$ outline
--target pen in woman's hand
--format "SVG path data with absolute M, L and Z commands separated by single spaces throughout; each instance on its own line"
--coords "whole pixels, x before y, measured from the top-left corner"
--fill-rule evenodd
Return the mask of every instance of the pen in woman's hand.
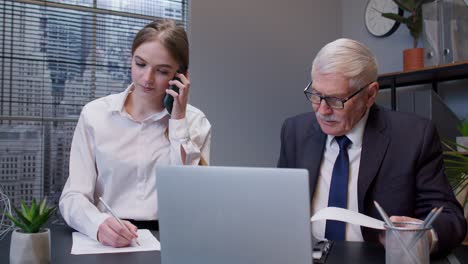
M 99 199 L 110 213 L 113 217 L 113 218 L 117 220 L 120 225 L 125 228 L 128 232 L 133 233 L 121 220 L 121 219 L 116 216 L 116 215 L 110 207 L 102 198 L 103 197 L 99 197 Z M 139 247 L 140 245 L 137 239 L 135 237 L 135 242 Z

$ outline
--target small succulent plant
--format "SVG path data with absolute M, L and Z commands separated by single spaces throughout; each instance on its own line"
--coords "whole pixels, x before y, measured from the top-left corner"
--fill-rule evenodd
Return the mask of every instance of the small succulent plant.
M 42 227 L 48 220 L 52 215 L 56 208 L 55 206 L 49 207 L 46 203 L 47 199 L 45 196 L 38 205 L 33 197 L 32 203 L 30 207 L 27 206 L 23 199 L 21 199 L 21 210 L 20 210 L 13 206 L 15 212 L 17 217 L 16 218 L 12 215 L 7 213 L 6 216 L 14 223 L 16 227 L 20 228 L 24 233 L 38 233 Z

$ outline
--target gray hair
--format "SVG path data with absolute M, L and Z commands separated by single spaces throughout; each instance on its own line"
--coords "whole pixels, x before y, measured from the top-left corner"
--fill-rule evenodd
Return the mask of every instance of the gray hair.
M 373 53 L 366 46 L 359 42 L 351 39 L 341 38 L 327 44 L 319 51 L 314 60 L 312 66 L 312 73 L 327 74 L 340 74 L 349 80 L 349 86 L 357 89 L 373 81 L 376 81 L 378 77 L 378 68 L 376 59 Z

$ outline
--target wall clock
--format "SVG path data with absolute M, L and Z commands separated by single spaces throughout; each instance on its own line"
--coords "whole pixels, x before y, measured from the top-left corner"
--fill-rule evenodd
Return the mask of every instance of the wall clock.
M 399 8 L 397 4 L 391 0 L 369 0 L 366 7 L 365 12 L 365 24 L 368 31 L 373 35 L 377 37 L 385 37 L 390 35 L 397 30 L 400 24 L 399 22 L 386 18 L 381 15 L 383 13 L 393 13 L 403 15 L 403 10 Z

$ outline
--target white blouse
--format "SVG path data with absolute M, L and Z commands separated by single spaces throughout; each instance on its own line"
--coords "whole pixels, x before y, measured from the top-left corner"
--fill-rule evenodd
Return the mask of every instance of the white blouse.
M 202 157 L 209 164 L 211 133 L 211 126 L 203 112 L 188 104 L 185 119 L 173 120 L 165 109 L 161 113 L 156 113 L 142 121 L 136 121 L 124 110 L 124 103 L 132 86 L 131 84 L 124 92 L 97 99 L 85 105 L 82 111 L 73 136 L 70 157 L 70 174 L 62 193 L 59 204 L 61 213 L 68 225 L 96 240 L 99 225 L 110 216 L 100 202 L 99 197 L 103 198 L 120 218 L 140 220 L 158 220 L 157 187 L 155 169 L 157 165 L 183 165 L 181 153 L 181 146 L 186 152 L 186 165 L 197 165 Z

